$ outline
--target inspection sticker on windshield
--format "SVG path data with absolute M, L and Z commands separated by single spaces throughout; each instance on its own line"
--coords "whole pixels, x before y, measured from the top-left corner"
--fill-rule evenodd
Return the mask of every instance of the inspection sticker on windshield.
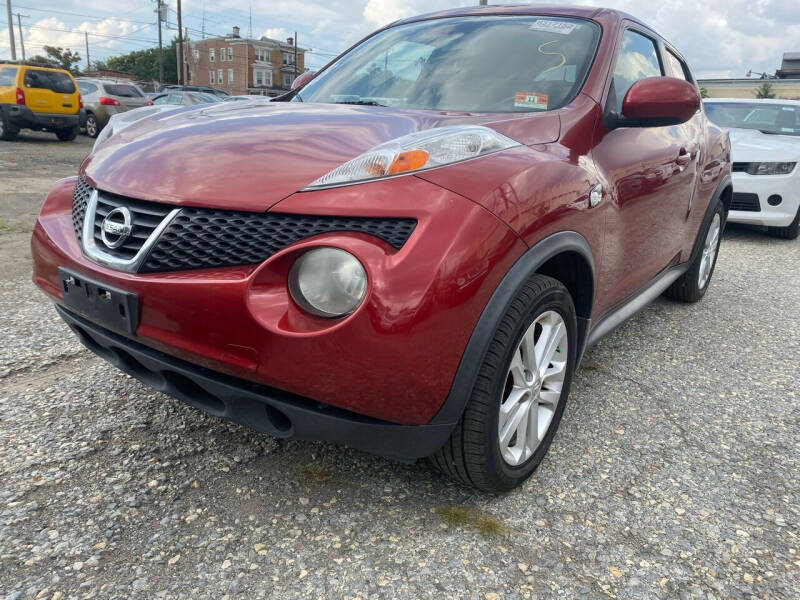
M 543 19 L 536 19 L 528 28 L 532 30 L 542 31 L 567 35 L 573 31 L 577 25 L 576 23 L 569 23 L 564 21 L 560 21 Z
M 514 102 L 514 107 L 531 108 L 546 110 L 548 105 L 548 95 L 532 92 L 516 92 Z

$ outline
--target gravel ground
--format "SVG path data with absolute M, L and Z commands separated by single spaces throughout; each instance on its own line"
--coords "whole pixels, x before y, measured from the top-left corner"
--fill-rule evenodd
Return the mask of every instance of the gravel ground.
M 0 277 L 0 482 L 0 599 L 37 598 L 479 598 L 800 598 L 800 441 L 798 368 L 800 325 L 800 242 L 777 241 L 745 228 L 728 229 L 711 289 L 702 303 L 688 306 L 659 299 L 589 353 L 576 377 L 562 426 L 543 465 L 521 489 L 500 497 L 477 494 L 444 480 L 424 464 L 400 465 L 338 446 L 321 443 L 280 442 L 198 412 L 119 373 L 81 347 L 29 279 L 26 232 L 51 180 L 73 172 L 90 145 L 86 138 L 67 145 L 38 134 L 0 148 Z

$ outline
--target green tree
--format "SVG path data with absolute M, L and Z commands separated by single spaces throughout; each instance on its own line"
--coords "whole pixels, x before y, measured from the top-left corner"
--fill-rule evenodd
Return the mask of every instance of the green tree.
M 145 81 L 158 80 L 158 47 L 135 51 L 110 58 L 105 61 L 99 61 L 95 63 L 95 69 L 100 70 L 107 69 L 132 74 L 137 79 Z M 177 40 L 173 39 L 171 43 L 163 48 L 164 74 L 164 84 L 177 84 Z
M 706 87 L 701 86 L 699 89 L 699 91 L 702 99 L 703 98 L 709 98 L 708 91 Z
M 69 49 L 45 45 L 43 48 L 46 55 L 36 55 L 31 58 L 30 62 L 44 66 L 64 69 L 74 73 L 80 72 L 75 65 L 81 61 L 80 54 Z
M 759 99 L 766 99 L 775 98 L 775 95 L 772 91 L 772 84 L 768 82 L 764 82 L 756 89 L 755 93 L 755 97 Z

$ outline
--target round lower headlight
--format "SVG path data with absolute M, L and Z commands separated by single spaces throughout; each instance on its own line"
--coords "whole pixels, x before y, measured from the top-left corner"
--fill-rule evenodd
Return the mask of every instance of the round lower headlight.
M 328 318 L 336 318 L 350 314 L 359 306 L 365 295 L 367 287 L 367 277 L 364 267 L 352 254 L 337 248 L 323 247 L 310 250 L 299 257 L 293 265 L 289 275 L 289 289 L 292 297 L 299 306 L 313 315 Z

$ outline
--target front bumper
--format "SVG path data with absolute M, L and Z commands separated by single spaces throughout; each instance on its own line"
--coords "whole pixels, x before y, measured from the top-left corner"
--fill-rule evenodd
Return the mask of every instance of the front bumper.
M 369 184 L 363 194 L 348 190 L 346 209 L 336 207 L 340 192 L 335 189 L 294 195 L 277 206 L 275 211 L 299 214 L 334 214 L 343 210 L 353 216 L 414 217 L 419 224 L 400 251 L 366 234 L 332 232 L 311 237 L 284 248 L 259 265 L 141 274 L 124 273 L 100 265 L 85 258 L 72 227 L 72 196 L 75 178 L 59 181 L 46 199 L 33 233 L 34 282 L 57 302 L 63 303 L 59 267 L 120 290 L 136 294 L 139 300 L 138 324 L 134 336 L 118 330 L 116 336 L 194 366 L 334 408 L 394 424 L 419 426 L 431 423 L 448 396 L 461 356 L 486 302 L 504 274 L 527 248 L 506 225 L 475 203 L 414 176 Z M 321 245 L 337 246 L 357 256 L 367 269 L 370 285 L 365 301 L 353 314 L 337 321 L 309 317 L 293 304 L 286 289 L 286 275 L 294 259 L 306 249 Z M 92 324 L 91 313 L 79 317 Z M 454 423 L 435 423 L 452 427 Z
M 732 174 L 734 197 L 733 207 L 729 212 L 727 220 L 731 222 L 777 227 L 784 227 L 789 225 L 795 217 L 800 206 L 800 167 L 796 167 L 792 174 L 786 175 L 752 175 L 742 172 L 736 172 Z M 769 197 L 778 196 L 782 199 L 776 207 L 769 204 Z M 748 210 L 737 210 L 738 206 Z
M 274 437 L 343 442 L 356 448 L 402 461 L 412 461 L 432 454 L 446 441 L 452 429 L 452 425 L 400 425 L 352 413 L 248 381 L 227 376 L 173 357 L 106 330 L 56 305 L 59 314 L 87 348 L 113 365 L 147 385 L 215 416 L 226 418 Z
M 74 114 L 60 114 L 36 113 L 26 106 L 20 105 L 8 105 L 6 109 L 6 115 L 8 120 L 11 125 L 19 129 L 25 128 L 34 129 L 47 129 L 51 130 L 79 126 L 80 118 L 78 111 Z

